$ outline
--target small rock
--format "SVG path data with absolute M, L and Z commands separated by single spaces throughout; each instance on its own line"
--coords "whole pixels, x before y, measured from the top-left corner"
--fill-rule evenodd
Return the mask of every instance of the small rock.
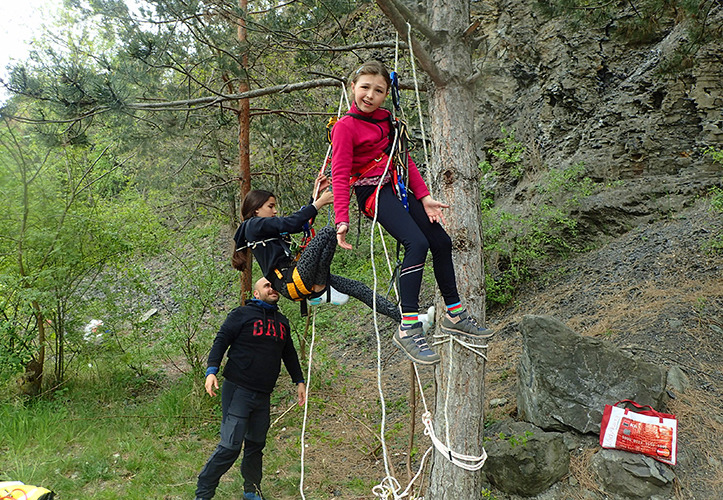
M 495 398 L 491 400 L 490 401 L 489 405 L 491 408 L 500 407 L 505 405 L 509 402 L 507 398 Z
M 685 393 L 690 387 L 690 381 L 688 377 L 684 372 L 679 366 L 673 366 L 668 371 L 666 384 L 668 389 L 672 390 L 675 393 Z

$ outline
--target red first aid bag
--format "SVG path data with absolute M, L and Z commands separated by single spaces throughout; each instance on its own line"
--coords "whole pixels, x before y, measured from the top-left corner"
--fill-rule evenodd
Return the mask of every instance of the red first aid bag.
M 640 405 L 630 400 L 622 400 L 613 405 L 605 405 L 601 424 L 600 439 L 600 445 L 604 448 L 617 449 L 644 454 L 664 463 L 675 465 L 677 457 L 677 421 L 674 415 L 658 412 L 648 405 Z M 622 403 L 628 403 L 636 408 L 632 411 L 617 406 Z

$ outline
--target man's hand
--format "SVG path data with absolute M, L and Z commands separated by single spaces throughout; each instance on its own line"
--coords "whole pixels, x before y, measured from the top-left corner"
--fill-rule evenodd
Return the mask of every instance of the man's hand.
M 205 384 L 205 388 L 207 392 L 210 396 L 215 397 L 217 393 L 214 391 L 219 389 L 219 386 L 217 378 L 215 374 L 210 374 L 206 376 Z
M 304 405 L 306 401 L 306 387 L 304 382 L 297 384 L 297 390 L 298 402 L 299 406 L 304 406 Z

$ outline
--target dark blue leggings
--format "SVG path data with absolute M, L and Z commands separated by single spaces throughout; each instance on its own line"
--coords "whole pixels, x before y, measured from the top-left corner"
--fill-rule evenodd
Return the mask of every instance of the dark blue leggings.
M 378 204 L 378 221 L 387 232 L 404 246 L 404 258 L 401 265 L 399 283 L 402 312 L 418 312 L 422 274 L 428 250 L 432 253 L 434 275 L 446 304 L 453 304 L 460 301 L 457 289 L 452 256 L 452 244 L 451 239 L 441 224 L 430 222 L 422 204 L 410 194 L 409 199 L 409 212 L 405 209 L 393 190 L 391 184 L 386 184 L 380 190 Z M 363 207 L 368 197 L 374 195 L 375 186 L 361 186 L 354 188 L 359 206 Z

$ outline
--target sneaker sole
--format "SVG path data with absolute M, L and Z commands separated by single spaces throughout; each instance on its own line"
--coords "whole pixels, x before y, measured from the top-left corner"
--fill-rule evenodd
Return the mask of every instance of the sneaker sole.
M 407 358 L 416 363 L 422 365 L 433 365 L 437 364 L 442 360 L 438 358 L 434 360 L 426 360 L 415 358 L 405 349 L 395 335 L 392 339 L 394 344 L 404 353 Z
M 451 328 L 440 325 L 440 330 L 444 333 L 452 335 L 461 335 L 473 339 L 479 339 L 481 340 L 488 339 L 494 336 L 496 332 L 492 331 L 491 333 L 482 335 L 473 335 L 469 333 L 464 331 Z

